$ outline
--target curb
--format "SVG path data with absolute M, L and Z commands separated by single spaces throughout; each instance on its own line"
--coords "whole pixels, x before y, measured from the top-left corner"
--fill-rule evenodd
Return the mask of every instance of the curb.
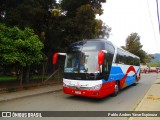
M 152 88 L 153 84 L 156 84 L 154 83 L 158 80 L 157 79 L 159 79 L 158 75 L 159 76 L 158 74 L 156 79 L 156 80 L 155 80 L 151 86 L 142 99 L 138 104 L 137 107 L 132 111 L 139 111 L 139 110 L 143 103 L 143 100 L 144 102 L 147 97 L 149 92 Z M 129 117 L 131 118 L 128 118 L 128 120 L 132 120 L 136 118 L 133 117 Z
M 13 98 L 4 99 L 0 100 L 0 102 L 4 102 L 14 100 L 23 98 L 28 97 L 36 96 L 46 94 L 54 92 L 52 93 L 57 92 L 58 92 L 62 91 L 61 87 L 60 89 L 54 90 L 43 92 L 33 94 L 21 96 Z

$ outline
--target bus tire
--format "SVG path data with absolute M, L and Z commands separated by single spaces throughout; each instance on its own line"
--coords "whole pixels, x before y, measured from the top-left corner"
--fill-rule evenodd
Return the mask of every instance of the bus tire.
M 120 90 L 118 81 L 116 81 L 116 83 L 114 87 L 114 91 L 113 95 L 114 97 L 118 95 L 119 91 Z
M 133 85 L 134 86 L 136 86 L 138 83 L 138 78 L 136 76 L 136 79 Z

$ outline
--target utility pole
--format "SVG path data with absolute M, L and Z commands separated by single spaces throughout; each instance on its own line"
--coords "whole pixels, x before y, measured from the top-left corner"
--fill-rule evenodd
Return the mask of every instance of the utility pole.
M 159 35 L 160 33 L 160 24 L 159 13 L 159 9 L 158 0 L 156 0 L 157 8 L 157 15 L 158 19 L 159 31 Z

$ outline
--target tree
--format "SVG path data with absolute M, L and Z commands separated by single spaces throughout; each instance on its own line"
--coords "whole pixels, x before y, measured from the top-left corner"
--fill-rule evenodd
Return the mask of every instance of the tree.
M 16 26 L 21 29 L 28 27 L 34 30 L 37 35 L 39 36 L 40 40 L 44 43 L 44 47 L 43 51 L 45 55 L 46 55 L 48 59 L 48 64 L 47 65 L 51 67 L 52 61 L 51 63 L 51 58 L 54 52 L 60 51 L 65 52 L 69 44 L 75 42 L 79 40 L 93 38 L 108 36 L 110 34 L 104 32 L 110 32 L 110 31 L 109 27 L 103 24 L 102 23 L 102 27 L 97 26 L 97 21 L 95 17 L 98 13 L 100 16 L 103 12 L 102 6 L 101 4 L 107 1 L 105 0 L 64 0 L 59 3 L 56 3 L 56 0 L 3 0 L 1 1 L 0 2 L 0 21 L 1 23 L 5 23 L 6 25 L 11 27 Z M 103 29 L 101 30 L 96 30 L 98 29 Z M 99 31 L 101 32 L 96 32 Z
M 96 21 L 95 32 L 95 36 L 98 38 L 109 38 L 111 30 L 111 27 L 107 26 L 109 25 L 104 25 L 106 24 L 102 22 L 104 21 L 100 20 L 97 19 Z
M 156 58 L 151 54 L 147 54 L 146 63 L 150 63 L 152 60 L 152 59 Z
M 66 11 L 66 15 L 70 17 L 74 17 L 76 15 L 77 9 L 78 8 L 83 5 L 89 4 L 89 6 L 90 4 L 95 14 L 97 14 L 101 15 L 103 12 L 102 8 L 102 4 L 100 3 L 104 3 L 107 1 L 105 0 L 82 0 L 78 1 L 72 0 L 63 0 L 61 3 L 61 7 L 63 11 Z
M 101 3 L 103 3 L 107 1 L 105 0 L 64 0 L 59 3 L 56 3 L 56 0 L 8 0 L 4 0 L 0 2 L 1 6 L 0 7 L 0 21 L 8 26 L 16 26 L 22 29 L 26 27 L 33 29 L 43 42 L 45 46 L 44 47 L 44 52 L 49 58 L 53 53 L 54 52 L 60 50 L 65 51 L 61 48 L 65 48 L 69 44 L 76 41 L 88 38 L 95 38 L 101 34 L 103 38 L 105 31 L 110 29 L 106 29 L 107 26 L 103 25 L 101 32 L 97 33 L 97 29 L 95 15 L 97 14 L 102 15 L 103 11 Z
M 64 11 L 64 17 L 61 24 L 64 29 L 63 35 L 64 37 L 62 44 L 64 46 L 61 48 L 64 48 L 70 44 L 79 40 L 86 39 L 90 39 L 99 37 L 100 35 L 104 36 L 104 31 L 105 33 L 107 28 L 109 27 L 102 25 L 102 27 L 99 27 L 99 23 L 97 21 L 95 17 L 98 13 L 100 16 L 103 12 L 101 4 L 102 3 L 106 2 L 106 0 L 82 0 L 78 1 L 72 0 L 63 0 L 61 3 L 61 8 L 63 13 Z M 103 30 L 98 30 L 101 29 Z
M 160 67 L 160 61 L 155 61 L 157 62 L 152 62 L 147 64 L 148 66 L 153 67 Z
M 79 32 L 81 35 L 79 36 L 81 39 L 86 38 L 92 38 L 94 37 L 94 33 L 93 29 L 94 31 L 95 18 L 95 14 L 93 10 L 91 5 L 90 4 L 86 4 L 81 6 L 80 6 L 77 11 L 76 15 L 76 19 L 75 17 L 77 24 L 77 28 Z
M 1 4 L 0 8 L 0 12 L 1 14 L 5 13 L 5 15 L 4 17 L 0 17 L 1 22 L 5 23 L 8 26 L 18 26 L 18 27 L 23 29 L 25 27 L 29 27 L 35 30 L 36 33 L 40 33 L 46 29 L 46 24 L 48 17 L 50 13 L 49 12 L 49 8 L 51 9 L 56 4 L 55 1 L 55 0 L 20 0 L 2 0 L 0 3 Z
M 20 67 L 21 68 L 19 68 L 21 72 L 20 72 L 23 78 L 27 83 L 29 79 L 29 67 L 33 64 L 39 63 L 42 59 L 43 61 L 43 56 L 41 51 L 43 47 L 43 43 L 39 40 L 39 38 L 34 32 L 32 29 L 26 28 L 23 30 L 22 30 L 17 27 L 12 27 L 14 28 L 7 27 L 3 24 L 0 24 L 0 63 L 1 66 L 14 65 L 16 65 Z M 22 70 L 26 70 L 25 72 Z
M 142 49 L 143 45 L 141 45 L 140 40 L 140 35 L 139 37 L 138 33 L 132 33 L 127 37 L 125 46 L 122 46 L 122 48 L 140 57 L 140 59 L 142 63 L 146 63 L 146 61 L 148 58 L 147 57 L 147 53 L 143 50 Z
M 6 25 L 11 27 L 16 26 L 21 29 L 23 29 L 26 27 L 28 27 L 34 30 L 37 35 L 39 36 L 40 40 L 44 43 L 44 47 L 43 51 L 50 61 L 49 67 L 50 65 L 51 67 L 51 57 L 54 52 L 57 51 L 58 48 L 61 48 L 61 43 L 63 35 L 61 34 L 62 32 L 60 21 L 61 16 L 57 16 L 59 15 L 58 3 L 57 5 L 56 0 L 4 0 L 0 1 L 0 22 L 6 24 Z M 5 15 L 2 14 L 6 13 L 5 14 Z

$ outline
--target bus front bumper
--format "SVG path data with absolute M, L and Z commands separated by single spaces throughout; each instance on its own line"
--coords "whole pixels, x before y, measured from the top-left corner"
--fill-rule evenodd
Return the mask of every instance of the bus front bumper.
M 78 96 L 82 96 L 96 98 L 103 98 L 104 96 L 103 92 L 100 90 L 102 89 L 98 90 L 79 90 L 66 87 L 63 86 L 63 89 L 64 93 Z

